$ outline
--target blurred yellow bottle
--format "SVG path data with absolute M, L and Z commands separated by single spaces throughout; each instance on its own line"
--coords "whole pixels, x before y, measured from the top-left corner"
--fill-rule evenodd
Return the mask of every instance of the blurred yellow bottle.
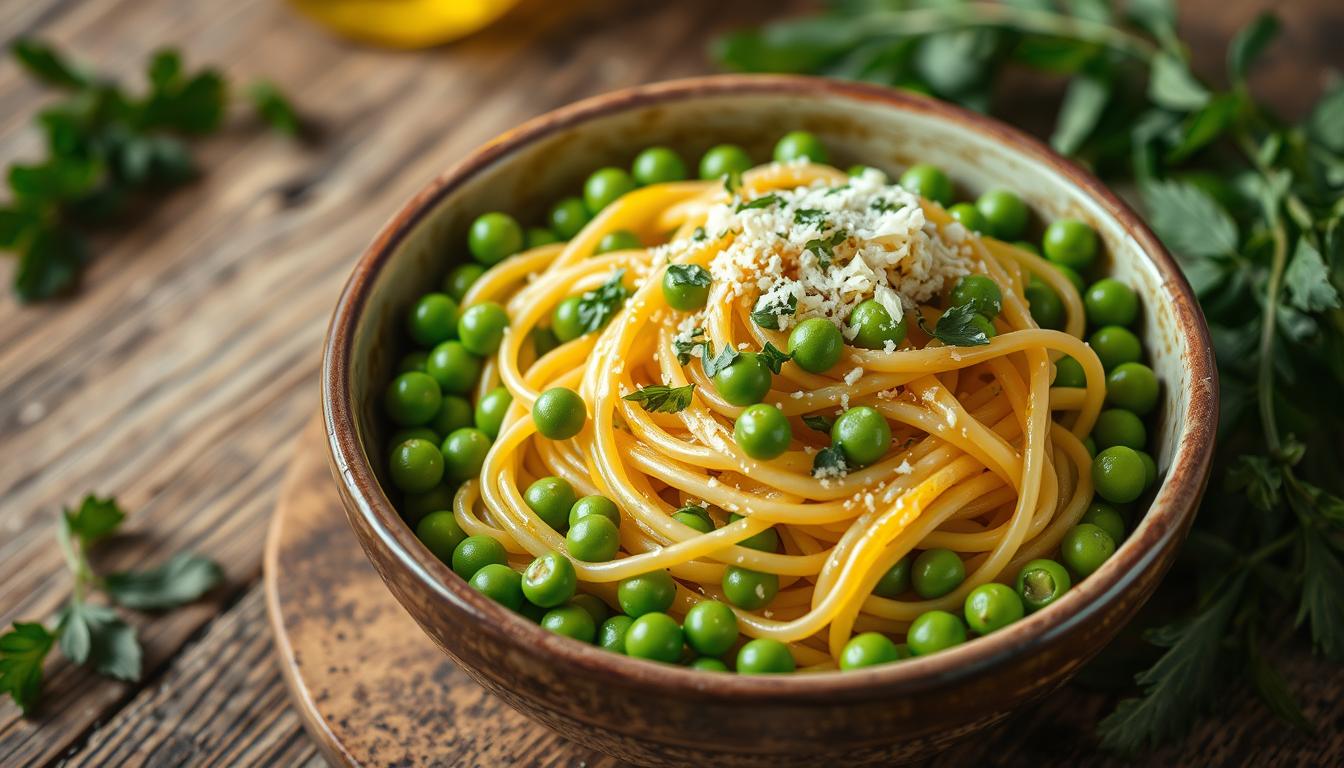
M 293 6 L 308 17 L 344 36 L 363 41 L 398 48 L 420 48 L 447 42 L 469 34 L 489 24 L 515 4 L 519 0 L 289 0 Z

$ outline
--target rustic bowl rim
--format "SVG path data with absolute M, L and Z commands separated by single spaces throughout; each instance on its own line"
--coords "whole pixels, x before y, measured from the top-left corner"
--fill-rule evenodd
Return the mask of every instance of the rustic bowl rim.
M 1196 299 L 1174 260 L 1137 214 L 1093 176 L 1036 139 L 990 117 L 909 92 L 874 85 L 792 75 L 715 75 L 635 86 L 582 100 L 532 119 L 482 145 L 425 186 L 389 220 L 357 262 L 334 311 L 326 339 L 321 377 L 324 420 L 333 467 L 353 508 L 374 536 L 361 542 L 384 549 L 432 593 L 475 619 L 473 630 L 532 654 L 545 654 L 578 672 L 601 676 L 603 683 L 681 695 L 793 704 L 863 700 L 943 688 L 1049 646 L 1098 614 L 1149 569 L 1170 564 L 1169 550 L 1182 539 L 1191 522 L 1211 466 L 1218 405 L 1217 378 L 1210 338 Z M 997 632 L 936 655 L 858 671 L 774 676 L 710 675 L 680 667 L 633 659 L 550 633 L 475 591 L 423 547 L 384 494 L 358 440 L 350 388 L 352 346 L 374 281 L 405 236 L 447 195 L 468 180 L 523 147 L 596 118 L 650 105 L 672 105 L 681 100 L 736 95 L 820 96 L 869 103 L 936 116 L 1005 144 L 1032 162 L 1046 164 L 1095 201 L 1136 240 L 1141 253 L 1151 260 L 1172 293 L 1178 334 L 1188 341 L 1189 388 L 1170 394 L 1188 400 L 1187 425 L 1176 446 L 1170 470 L 1142 524 L 1106 564 L 1055 604 Z

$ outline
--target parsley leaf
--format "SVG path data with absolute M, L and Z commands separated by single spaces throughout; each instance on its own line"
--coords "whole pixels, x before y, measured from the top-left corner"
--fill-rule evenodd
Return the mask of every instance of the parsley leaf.
M 625 269 L 618 269 L 608 281 L 598 289 L 581 294 L 576 310 L 581 327 L 585 333 L 600 330 L 623 306 L 630 293 L 623 284 Z
M 1154 59 L 1151 67 L 1148 94 L 1152 101 L 1161 106 L 1172 110 L 1183 111 L 1195 110 L 1204 106 L 1210 100 L 1210 93 L 1191 73 L 1186 63 L 1172 54 L 1160 53 Z
M 696 327 L 692 331 L 688 340 L 673 339 L 673 349 L 677 356 L 678 363 L 683 366 L 687 364 L 692 356 L 693 351 L 698 347 L 704 347 L 709 343 L 702 338 L 704 335 L 704 329 L 700 327 Z
M 746 210 L 761 209 L 769 207 L 779 203 L 782 199 L 779 195 L 772 193 L 751 200 L 738 203 L 734 210 L 739 213 Z
M 1231 218 L 1214 199 L 1201 189 L 1189 183 L 1177 182 L 1150 181 L 1141 185 L 1141 193 L 1150 216 L 1149 222 L 1163 241 L 1179 255 L 1187 257 L 1216 257 L 1236 251 L 1238 240 L 1237 227 Z
M 706 229 L 702 226 L 697 226 L 693 231 L 691 237 L 692 241 L 697 241 L 695 242 L 704 241 L 707 237 Z
M 32 714 L 40 695 L 43 678 L 43 662 L 56 641 L 55 636 L 39 623 L 14 622 L 11 630 L 0 636 L 0 693 L 8 693 L 25 715 Z
M 825 216 L 827 212 L 821 209 L 813 209 L 806 208 L 794 210 L 793 223 L 799 226 L 816 226 L 819 228 L 824 228 Z
M 802 416 L 803 422 L 810 428 L 816 431 L 829 434 L 836 420 L 834 417 L 829 417 L 823 414 L 811 414 Z
M 305 126 L 298 113 L 286 96 L 271 82 L 265 80 L 258 80 L 249 85 L 248 94 L 256 111 L 274 130 L 292 137 L 299 137 L 304 131 Z
M 870 209 L 874 211 L 886 213 L 898 210 L 905 207 L 903 203 L 896 203 L 883 198 L 879 197 L 872 200 L 870 204 Z
M 62 653 L 77 664 L 91 663 L 100 674 L 124 680 L 138 680 L 141 673 L 142 652 L 134 629 L 124 621 L 110 607 L 73 601 L 60 614 L 58 628 Z
M 720 371 L 728 367 L 740 356 L 738 351 L 730 345 L 724 347 L 718 355 L 714 355 L 711 342 L 705 341 L 702 365 L 706 376 L 713 377 Z
M 659 412 L 668 413 L 674 413 L 682 411 L 690 405 L 696 384 L 692 383 L 684 386 L 675 388 L 664 385 L 654 385 L 640 388 L 636 392 L 623 396 L 623 400 L 638 402 L 646 412 L 655 413 Z
M 915 313 L 921 328 L 930 336 L 937 339 L 950 346 L 976 346 L 990 343 L 989 337 L 975 322 L 977 314 L 973 305 L 963 304 L 948 309 L 939 318 L 932 329 L 928 328 L 921 313 Z
M 763 303 L 764 298 L 758 301 L 754 309 L 750 314 L 751 319 L 757 326 L 770 330 L 779 330 L 780 326 L 779 317 L 784 316 L 793 316 L 796 312 L 798 298 L 791 293 L 784 302 Z
M 1330 280 L 1330 272 L 1321 255 L 1306 238 L 1298 238 L 1296 250 L 1284 274 L 1284 284 L 1288 291 L 1293 306 L 1305 312 L 1314 312 L 1341 307 L 1340 295 Z
M 89 493 L 76 510 L 65 509 L 64 519 L 70 533 L 79 539 L 82 544 L 86 546 L 114 532 L 124 520 L 125 514 L 112 497 L 101 498 Z
M 834 258 L 834 248 L 844 242 L 849 236 L 845 229 L 836 229 L 831 235 L 809 240 L 804 246 L 804 251 L 811 251 L 816 254 L 823 269 L 829 268 Z
M 109 574 L 103 579 L 103 587 L 110 597 L 120 605 L 141 610 L 161 610 L 173 608 L 196 600 L 216 586 L 223 579 L 223 570 L 214 561 L 192 553 L 179 553 L 161 566 L 143 571 L 128 571 Z
M 848 470 L 843 451 L 838 445 L 833 444 L 815 453 L 813 462 L 812 475 L 817 478 L 836 477 L 844 475 Z
M 777 375 L 781 373 L 783 363 L 793 359 L 793 355 L 782 351 L 777 348 L 770 342 L 766 342 L 759 356 L 771 371 Z
M 711 286 L 712 280 L 709 272 L 701 266 L 692 264 L 671 264 L 665 269 L 668 283 L 675 286 L 687 285 L 701 287 Z
M 723 175 L 723 187 L 726 193 L 731 196 L 735 196 L 741 185 L 741 172 L 733 171 Z
M 1304 528 L 1303 533 L 1303 580 L 1301 601 L 1297 615 L 1297 624 L 1301 624 L 1309 619 L 1313 646 L 1330 660 L 1344 661 L 1344 566 L 1326 538 L 1312 528 Z

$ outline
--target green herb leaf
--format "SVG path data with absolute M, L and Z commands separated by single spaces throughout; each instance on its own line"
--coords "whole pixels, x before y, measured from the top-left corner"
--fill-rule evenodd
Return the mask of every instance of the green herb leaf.
M 703 328 L 697 327 L 692 330 L 689 340 L 673 339 L 673 349 L 677 356 L 678 363 L 683 366 L 687 364 L 692 356 L 693 351 L 698 347 L 706 347 L 709 343 L 703 339 L 704 333 Z
M 707 239 L 707 235 L 703 226 L 697 226 L 693 231 L 691 237 L 692 241 L 698 242 Z
M 1111 97 L 1112 87 L 1110 78 L 1098 73 L 1089 72 L 1074 77 L 1070 82 L 1056 122 L 1055 130 L 1050 139 L 1051 145 L 1061 154 L 1074 154 L 1093 133 Z
M 666 274 L 670 284 L 676 286 L 688 285 L 699 287 L 707 287 L 711 285 L 712 281 L 710 273 L 701 266 L 692 264 L 671 264 L 666 269 Z
M 1297 240 L 1295 251 L 1284 274 L 1284 283 L 1293 306 L 1304 312 L 1316 312 L 1341 307 L 1341 301 L 1339 293 L 1331 282 L 1330 272 L 1321 255 L 1304 236 Z
M 825 216 L 827 212 L 821 209 L 798 209 L 794 211 L 793 221 L 796 226 L 815 226 L 819 228 L 824 228 L 824 224 Z
M 712 378 L 720 371 L 730 366 L 740 355 L 738 351 L 730 345 L 724 347 L 717 355 L 713 355 L 712 343 L 705 341 L 702 364 L 705 375 Z
M 1167 37 L 1174 31 L 1176 20 L 1176 12 L 1175 3 L 1171 0 L 1131 0 L 1126 5 L 1127 14 L 1132 20 L 1160 39 Z
M 299 137 L 304 127 L 300 116 L 286 96 L 272 83 L 266 80 L 257 80 L 248 87 L 248 95 L 257 113 L 275 130 L 285 135 Z
M 792 354 L 784 352 L 775 347 L 772 343 L 766 342 L 759 356 L 773 373 L 777 375 L 781 373 L 783 363 L 793 359 Z
M 834 425 L 836 419 L 822 414 L 809 414 L 802 417 L 803 422 L 810 428 L 821 433 L 830 434 L 831 430 Z
M 1251 682 L 1258 696 L 1270 711 L 1278 717 L 1304 733 L 1311 733 L 1313 729 L 1290 692 L 1283 678 L 1259 652 L 1257 648 L 1252 647 L 1249 662 Z
M 73 287 L 81 269 L 88 259 L 87 243 L 81 235 L 67 229 L 41 228 L 34 233 L 20 252 L 19 265 L 14 278 L 14 288 L 19 298 L 26 302 L 50 298 L 65 292 Z
M 1202 108 L 1188 117 L 1182 128 L 1180 142 L 1169 152 L 1167 160 L 1170 164 L 1180 162 L 1224 135 L 1235 123 L 1243 104 L 1241 98 L 1234 94 L 1220 94 L 1212 99 Z
M 37 40 L 22 38 L 13 43 L 11 49 L 16 59 L 33 77 L 50 86 L 71 89 L 77 89 L 90 86 L 92 79 L 78 67 L 64 59 L 53 47 Z
M 1280 29 L 1280 22 L 1273 13 L 1267 11 L 1262 13 L 1238 32 L 1231 42 L 1228 49 L 1228 71 L 1230 80 L 1237 82 L 1243 81 L 1253 63 L 1278 34 Z
M 1162 240 L 1179 255 L 1190 257 L 1215 257 L 1235 252 L 1238 241 L 1237 227 L 1229 215 L 1203 190 L 1189 183 L 1166 181 L 1150 181 L 1141 185 L 1141 191 L 1149 216 L 1149 222 Z
M 57 639 L 39 623 L 14 622 L 11 630 L 0 636 L 0 693 L 7 693 L 25 715 L 31 714 L 37 705 L 43 681 L 43 662 Z
M 843 476 L 848 470 L 843 451 L 838 445 L 833 444 L 818 451 L 814 456 L 812 471 L 813 477 L 823 478 Z
M 606 283 L 596 290 L 583 293 L 580 297 L 576 311 L 581 326 L 584 332 L 592 332 L 600 330 L 624 305 L 629 293 L 623 283 L 625 269 L 618 269 Z
M 114 601 L 126 607 L 143 610 L 162 610 L 174 608 L 194 601 L 215 587 L 223 579 L 223 571 L 214 560 L 190 553 L 179 553 L 159 567 L 143 571 L 127 571 L 108 574 L 102 581 L 103 588 Z
M 748 201 L 741 202 L 734 208 L 735 212 L 741 212 L 746 210 L 763 209 L 778 204 L 782 199 L 779 195 L 771 193 Z
M 1313 647 L 1332 661 L 1344 661 L 1344 566 L 1328 540 L 1312 528 L 1303 528 L 1303 573 L 1302 596 L 1297 617 L 1298 626 L 1309 620 Z
M 1209 100 L 1211 96 L 1209 92 L 1190 72 L 1185 62 L 1170 53 L 1160 53 L 1153 60 L 1149 83 L 1148 96 L 1158 105 L 1177 111 L 1192 111 L 1203 107 Z
M 972 304 L 963 304 L 948 309 L 939 318 L 931 331 L 926 325 L 921 314 L 915 313 L 919 323 L 924 332 L 950 346 L 974 346 L 990 344 L 989 337 L 974 322 L 977 314 Z
M 847 231 L 843 229 L 837 229 L 829 235 L 807 241 L 804 246 L 804 250 L 814 252 L 818 258 L 822 269 L 829 268 L 834 258 L 834 248 L 847 240 L 849 236 Z
M 154 91 L 165 91 L 177 86 L 181 81 L 183 67 L 180 53 L 176 49 L 166 48 L 153 52 L 146 69 L 147 77 Z
M 124 520 L 125 514 L 113 497 L 102 498 L 89 493 L 75 510 L 65 509 L 64 514 L 65 523 L 70 533 L 86 546 L 91 544 L 114 532 Z
M 81 665 L 88 662 L 93 650 L 95 634 L 103 631 L 105 625 L 119 620 L 114 611 L 106 606 L 88 604 L 83 602 L 71 601 L 61 612 L 58 617 L 57 632 L 59 636 L 59 646 L 63 654 L 73 662 Z
M 1154 630 L 1145 635 L 1151 643 L 1168 648 L 1156 664 L 1135 677 L 1144 694 L 1140 698 L 1121 700 L 1113 713 L 1099 723 L 1098 732 L 1105 748 L 1131 753 L 1182 733 L 1198 714 L 1212 703 L 1222 680 L 1218 663 L 1220 647 L 1224 639 L 1229 621 L 1243 594 L 1245 579 L 1244 573 L 1225 586 L 1217 598 L 1189 621 Z
M 636 392 L 623 396 L 623 400 L 638 402 L 646 412 L 678 413 L 690 405 L 696 384 L 692 383 L 681 387 L 671 387 L 664 385 L 654 385 L 640 388 Z
M 1241 455 L 1237 460 L 1232 469 L 1226 476 L 1226 483 L 1229 491 L 1243 493 L 1255 508 L 1267 513 L 1277 508 L 1281 502 L 1281 493 L 1283 476 L 1279 468 L 1273 465 L 1268 457 L 1257 455 Z
M 1335 152 L 1344 153 L 1344 84 L 1338 84 L 1315 106 L 1307 123 L 1308 133 L 1319 143 Z
M 777 301 L 763 304 L 763 299 L 759 300 L 750 315 L 753 322 L 759 327 L 770 330 L 779 330 L 780 326 L 779 318 L 783 316 L 792 316 L 796 313 L 797 303 L 797 296 L 790 294 L 784 302 Z

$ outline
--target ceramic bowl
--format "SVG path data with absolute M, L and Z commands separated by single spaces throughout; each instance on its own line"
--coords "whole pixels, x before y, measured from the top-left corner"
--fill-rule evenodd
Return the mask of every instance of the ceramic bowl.
M 536 118 L 481 147 L 425 187 L 395 215 L 360 258 L 337 306 L 326 341 L 322 385 L 331 461 L 353 529 L 391 591 L 432 639 L 472 677 L 515 707 L 573 740 L 634 762 L 665 765 L 770 766 L 885 763 L 921 758 L 1060 686 L 1109 641 L 1152 593 L 1186 534 L 1208 474 L 1216 420 L 1217 386 L 1211 343 L 1196 301 L 1172 258 L 1130 209 L 1093 177 L 1038 142 L 994 120 L 916 95 L 867 85 L 798 77 L 720 76 L 637 87 L 587 100 Z M 1147 513 L 1111 559 L 1052 606 L 994 634 L 940 654 L 856 672 L 763 677 L 710 674 L 637 660 L 553 635 L 477 593 L 425 549 L 395 510 L 379 480 L 389 428 L 380 415 L 381 394 L 403 349 L 402 320 L 409 304 L 464 258 L 467 225 L 482 212 L 506 209 L 525 221 L 540 221 L 549 202 L 577 191 L 590 171 L 604 165 L 626 166 L 642 147 L 667 144 L 693 159 L 714 144 L 733 141 L 763 160 L 778 137 L 792 128 L 812 131 L 824 140 L 839 167 L 859 162 L 896 172 L 917 161 L 944 167 L 966 198 L 998 185 L 1011 188 L 1047 220 L 1069 216 L 1091 223 L 1104 242 L 1108 271 L 1136 288 L 1142 299 L 1141 337 L 1163 389 L 1162 405 L 1153 432 L 1161 478 Z

